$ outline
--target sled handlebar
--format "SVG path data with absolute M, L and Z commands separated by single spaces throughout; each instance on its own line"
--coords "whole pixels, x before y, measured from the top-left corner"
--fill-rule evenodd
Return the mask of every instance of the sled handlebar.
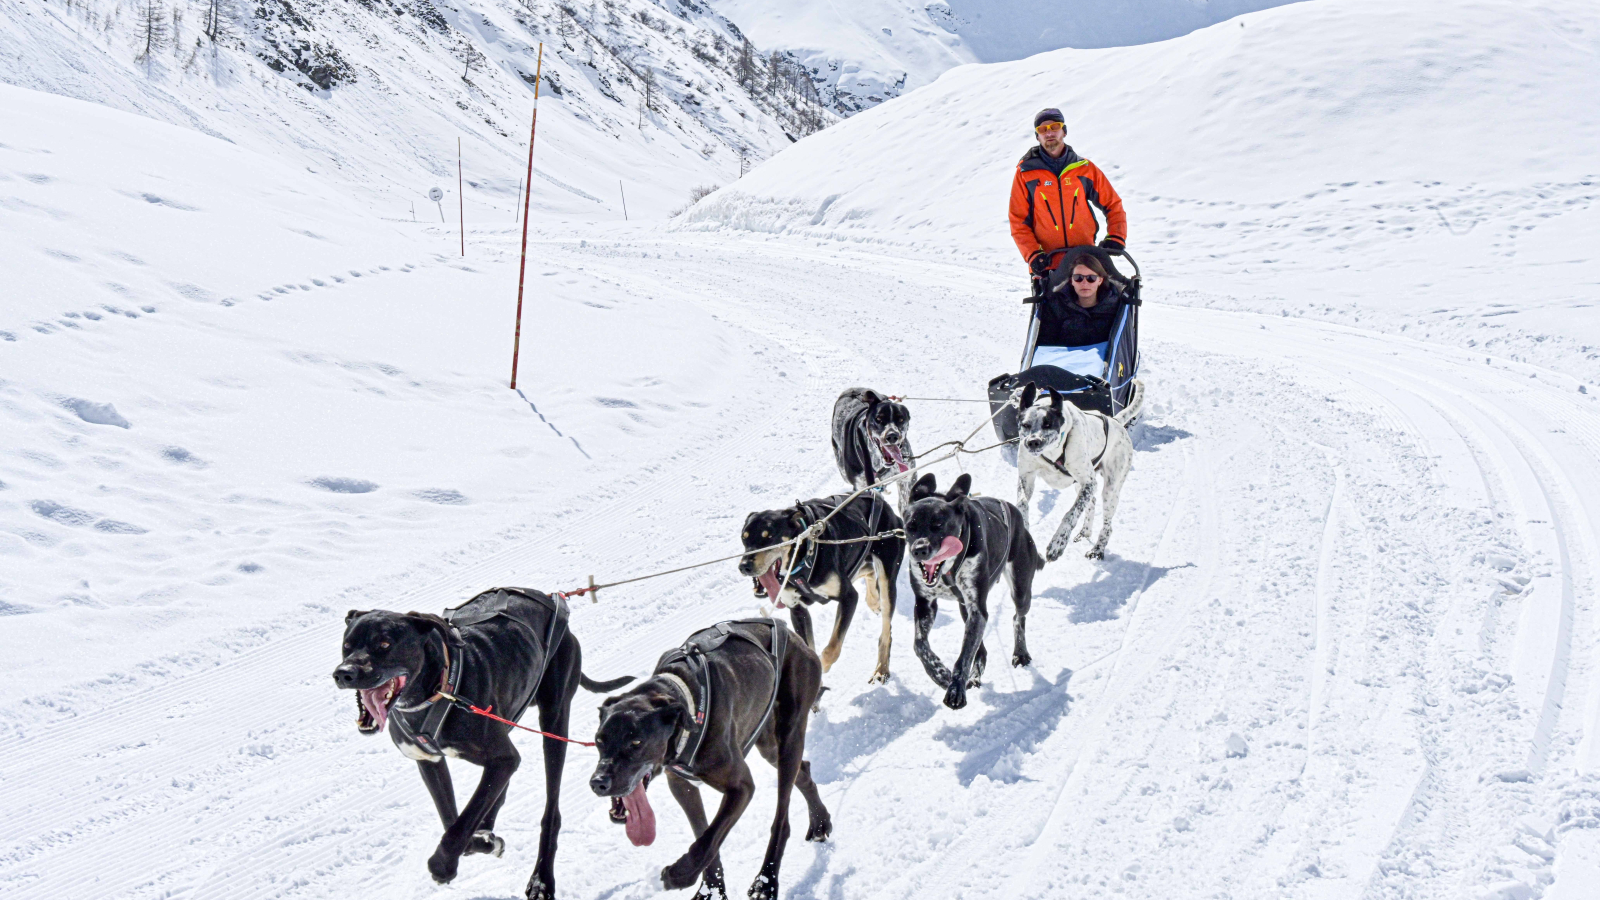
M 1141 278 L 1140 269 L 1136 261 L 1126 250 L 1118 251 L 1111 251 L 1095 247 L 1073 247 L 1050 251 L 1046 254 L 1051 258 L 1052 270 L 1058 262 L 1059 257 L 1073 251 L 1092 252 L 1106 262 L 1110 262 L 1109 257 L 1119 256 L 1125 259 L 1133 266 L 1134 272 L 1128 280 L 1132 284 L 1138 284 Z M 1026 304 L 1036 304 L 1045 299 L 1044 280 L 1037 276 L 1031 276 L 1031 294 L 1022 301 Z M 1110 270 L 1121 276 L 1113 263 Z

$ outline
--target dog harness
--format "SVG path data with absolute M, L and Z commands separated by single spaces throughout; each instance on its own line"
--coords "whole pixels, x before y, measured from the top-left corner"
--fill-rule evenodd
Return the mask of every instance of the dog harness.
M 787 626 L 780 620 L 769 618 L 753 618 L 722 622 L 693 634 L 678 648 L 668 651 L 658 662 L 654 675 L 668 682 L 681 692 L 688 706 L 691 725 L 686 729 L 679 726 L 665 768 L 690 781 L 700 780 L 693 772 L 693 765 L 706 733 L 707 717 L 712 701 L 713 681 L 705 656 L 720 647 L 731 637 L 738 637 L 758 647 L 769 656 L 773 666 L 772 688 L 768 703 L 760 720 L 741 745 L 741 756 L 746 755 L 764 729 L 774 710 L 781 683 L 781 665 L 789 634 Z M 771 643 L 764 643 L 741 626 L 769 626 Z M 687 668 L 691 676 L 687 681 L 674 673 L 661 671 L 666 665 L 682 662 Z
M 425 752 L 435 757 L 444 755 L 437 738 L 451 710 L 458 705 L 469 707 L 475 704 L 457 695 L 465 659 L 464 644 L 458 629 L 502 617 L 520 627 L 541 650 L 535 676 L 527 696 L 505 717 L 516 721 L 536 696 L 553 650 L 565 636 L 569 610 L 563 598 L 527 589 L 511 587 L 486 590 L 458 607 L 446 610 L 442 616 L 451 624 L 449 635 L 439 631 L 445 659 L 440 686 L 425 702 L 409 706 L 397 706 L 391 720 L 405 737 Z M 541 636 L 528 617 L 530 604 L 542 607 L 551 614 L 540 646 Z M 420 727 L 412 727 L 406 720 L 406 714 L 428 710 Z
M 1109 448 L 1109 430 L 1110 418 L 1096 412 L 1095 417 L 1102 423 L 1103 431 L 1102 447 L 1098 453 L 1091 462 L 1091 468 L 1098 467 Z M 1060 473 L 1070 478 L 1074 478 L 1064 465 L 1066 448 L 1064 443 L 1062 455 L 1060 460 L 1052 459 L 1048 457 L 1041 457 Z
M 803 585 L 813 569 L 819 545 L 814 539 L 807 541 L 803 559 L 798 559 L 790 565 L 786 580 Z M 802 535 L 811 527 L 811 522 L 807 522 L 807 514 L 811 512 L 802 501 L 796 500 L 795 508 L 800 512 L 800 522 Z M 793 553 L 797 557 L 801 554 L 798 548 Z M 778 602 L 782 598 L 770 598 Z

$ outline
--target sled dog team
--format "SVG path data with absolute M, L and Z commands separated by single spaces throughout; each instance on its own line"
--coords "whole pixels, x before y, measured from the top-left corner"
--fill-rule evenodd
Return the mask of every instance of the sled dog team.
M 916 655 L 951 709 L 961 709 L 984 673 L 988 592 L 1005 576 L 1015 608 L 1013 666 L 1030 665 L 1025 635 L 1034 573 L 1091 532 L 1090 502 L 1098 491 L 1103 520 L 1086 556 L 1101 559 L 1133 450 L 1127 427 L 1143 403 L 1138 383 L 1131 403 L 1116 417 L 1081 411 L 1056 392 L 1025 385 L 1013 397 L 1019 408 L 1018 503 L 973 494 L 966 473 L 941 494 L 931 473 L 917 477 L 906 406 L 873 391 L 852 387 L 841 394 L 832 413 L 832 441 L 839 470 L 854 492 L 749 514 L 742 529 L 741 573 L 753 579 L 755 594 L 788 611 L 794 631 L 773 617 L 723 622 L 695 633 L 661 657 L 650 677 L 600 704 L 592 791 L 611 800 L 611 816 L 636 846 L 652 843 L 656 833 L 647 787 L 663 772 L 696 837 L 687 851 L 659 875 L 664 888 L 700 887 L 695 897 L 727 898 L 719 847 L 755 793 L 746 755 L 752 746 L 778 771 L 777 809 L 763 863 L 747 896 L 776 899 L 792 789 L 798 787 L 810 813 L 806 840 L 826 841 L 833 827 L 803 755 L 808 716 L 821 698 L 823 675 L 837 659 L 861 595 L 882 620 L 873 684 L 888 679 L 895 586 L 904 554 L 911 553 Z M 427 867 L 440 884 L 454 879 L 461 855 L 504 853 L 493 827 L 520 759 L 507 725 L 535 705 L 543 738 L 545 800 L 536 866 L 526 888 L 527 900 L 549 900 L 555 893 L 554 859 L 561 821 L 558 802 L 573 697 L 578 687 L 603 694 L 634 680 L 595 681 L 583 673 L 581 647 L 569 629 L 565 597 L 522 588 L 496 588 L 442 615 L 353 610 L 347 615 L 336 685 L 357 692 L 357 728 L 365 734 L 388 730 L 397 747 L 416 762 L 445 829 Z M 1078 497 L 1040 556 L 1027 525 L 1029 502 L 1038 477 L 1054 488 L 1079 487 Z M 948 668 L 927 641 L 941 599 L 956 605 L 965 624 L 961 648 Z M 464 809 L 458 809 L 446 757 L 481 765 L 483 775 Z M 808 606 L 837 602 L 833 632 L 818 654 Z M 723 798 L 709 821 L 697 785 L 712 786 Z M 882 497 L 890 481 L 896 485 L 897 507 Z

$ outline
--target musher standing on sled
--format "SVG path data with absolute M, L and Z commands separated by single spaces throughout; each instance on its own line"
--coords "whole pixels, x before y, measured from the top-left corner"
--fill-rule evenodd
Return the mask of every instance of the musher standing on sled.
M 1010 227 L 1016 244 L 1035 276 L 1042 277 L 1048 264 L 1048 252 L 1062 248 L 1095 244 L 1098 224 L 1090 208 L 1091 202 L 1105 217 L 1106 233 L 1099 246 L 1114 254 L 1126 247 L 1126 218 L 1120 198 L 1102 171 L 1094 163 L 1079 157 L 1065 141 L 1064 117 L 1058 108 L 1046 108 L 1035 115 L 1034 126 L 1039 145 L 1029 150 L 1018 163 L 1009 204 Z

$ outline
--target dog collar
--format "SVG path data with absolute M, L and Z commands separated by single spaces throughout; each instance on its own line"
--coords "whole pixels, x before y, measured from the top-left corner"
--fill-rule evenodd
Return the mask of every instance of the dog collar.
M 657 676 L 673 686 L 682 696 L 688 707 L 690 719 L 698 724 L 702 718 L 697 713 L 694 693 L 683 679 L 671 672 L 660 672 Z M 673 751 L 674 758 L 680 756 L 689 737 L 690 732 L 680 727 Z

